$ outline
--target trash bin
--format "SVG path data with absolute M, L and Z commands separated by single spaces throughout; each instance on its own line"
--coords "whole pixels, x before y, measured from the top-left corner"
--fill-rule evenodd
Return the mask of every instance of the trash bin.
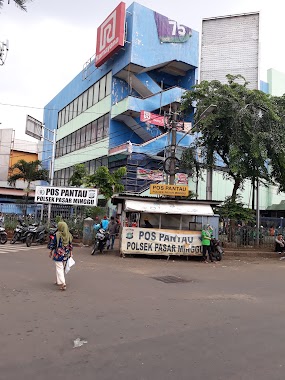
M 92 218 L 88 217 L 89 218 L 84 219 L 83 228 L 83 244 L 89 246 L 93 245 L 92 244 L 93 230 L 94 221 Z

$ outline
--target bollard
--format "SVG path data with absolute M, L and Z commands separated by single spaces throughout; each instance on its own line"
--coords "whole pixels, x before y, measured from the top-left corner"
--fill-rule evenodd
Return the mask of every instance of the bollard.
M 93 245 L 92 244 L 93 230 L 94 221 L 92 218 L 88 217 L 89 218 L 84 219 L 83 230 L 83 244 L 89 246 Z

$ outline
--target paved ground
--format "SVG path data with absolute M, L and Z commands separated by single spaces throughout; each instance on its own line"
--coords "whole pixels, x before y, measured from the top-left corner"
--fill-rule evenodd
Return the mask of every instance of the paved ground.
M 216 265 L 184 260 L 169 261 L 141 258 L 120 258 L 114 255 L 90 256 L 90 248 L 77 247 L 75 251 L 76 266 L 68 276 L 68 290 L 62 293 L 54 286 L 55 270 L 46 250 L 35 246 L 32 250 L 20 249 L 23 245 L 7 245 L 0 248 L 0 380 L 29 379 L 44 380 L 48 379 L 121 380 L 146 379 L 213 380 L 279 380 L 285 378 L 284 344 L 285 340 L 284 316 L 285 312 L 284 294 L 285 262 L 277 259 L 229 258 Z M 88 341 L 82 347 L 73 348 L 75 338 Z M 166 283 L 162 281 L 178 280 L 186 282 Z

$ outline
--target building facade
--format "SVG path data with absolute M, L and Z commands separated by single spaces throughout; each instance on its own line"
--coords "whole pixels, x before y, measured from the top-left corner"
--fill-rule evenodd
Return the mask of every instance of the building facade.
M 190 28 L 141 5 L 134 3 L 125 10 L 122 2 L 98 29 L 97 42 L 102 44 L 102 37 L 105 28 L 114 28 L 113 19 L 114 12 L 120 8 L 116 15 L 117 21 L 122 15 L 124 28 L 123 44 L 107 57 L 103 63 L 101 58 L 103 53 L 87 63 L 84 69 L 44 108 L 44 123 L 47 128 L 57 130 L 56 143 L 54 184 L 61 186 L 67 185 L 75 164 L 83 163 L 91 175 L 100 166 L 107 166 L 111 170 L 123 166 L 127 167 L 125 189 L 132 192 L 139 192 L 146 188 L 150 181 L 137 178 L 137 166 L 146 169 L 162 169 L 165 148 L 168 144 L 168 130 L 164 123 L 164 113 L 180 102 L 182 94 L 196 83 L 199 54 L 199 42 L 198 33 Z M 50 143 L 45 141 L 44 152 L 51 151 Z M 189 145 L 190 136 L 182 140 L 185 146 Z M 44 153 L 43 162 L 48 161 L 48 153 Z M 182 130 L 178 135 L 182 136 Z
M 29 162 L 41 159 L 42 142 L 38 142 L 28 141 L 15 138 L 15 131 L 12 129 L 0 129 L 0 196 L 1 212 L 16 212 L 14 207 L 6 210 L 5 204 L 19 202 L 26 194 L 25 192 L 26 184 L 19 179 L 13 187 L 9 186 L 7 179 L 10 174 L 10 167 L 20 160 L 22 159 Z M 37 183 L 31 183 L 32 190 L 29 196 L 33 197 L 34 193 L 33 189 Z

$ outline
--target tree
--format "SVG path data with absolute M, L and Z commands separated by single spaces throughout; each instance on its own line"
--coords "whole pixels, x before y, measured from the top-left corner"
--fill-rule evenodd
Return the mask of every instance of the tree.
M 126 168 L 122 167 L 111 173 L 107 167 L 103 166 L 98 168 L 94 174 L 86 177 L 86 183 L 89 187 L 91 186 L 99 188 L 100 192 L 104 196 L 106 200 L 110 199 L 115 192 L 121 192 L 124 190 L 124 186 L 122 183 L 122 179 L 126 173 Z
M 21 10 L 26 11 L 27 11 L 26 4 L 28 2 L 32 0 L 13 0 L 16 6 L 20 8 Z M 0 0 L 0 8 L 2 8 L 4 3 L 4 0 Z M 8 0 L 8 5 L 10 2 L 10 0 Z
M 239 196 L 234 200 L 233 201 L 232 197 L 227 197 L 220 207 L 218 207 L 217 210 L 218 213 L 223 220 L 228 219 L 232 221 L 242 221 L 246 223 L 250 223 L 254 222 L 255 218 L 255 216 L 253 210 L 245 207 L 241 200 Z
M 285 187 L 285 150 L 283 139 L 280 116 L 278 112 L 278 104 L 268 95 L 258 90 L 248 90 L 248 82 L 240 75 L 235 76 L 227 75 L 228 83 L 224 84 L 215 80 L 210 82 L 204 81 L 194 87 L 192 91 L 187 91 L 183 97 L 181 108 L 186 113 L 193 112 L 193 104 L 196 104 L 195 120 L 201 120 L 194 130 L 199 133 L 192 143 L 191 148 L 199 149 L 202 164 L 206 167 L 211 168 L 218 166 L 223 169 L 225 176 L 231 178 L 234 183 L 232 193 L 232 200 L 236 198 L 238 190 L 242 188 L 245 180 L 259 178 L 265 183 L 277 183 L 281 188 Z M 216 111 L 201 119 L 202 112 L 212 104 L 216 105 Z
M 86 168 L 84 164 L 78 164 L 74 166 L 74 170 L 73 173 L 68 182 L 70 186 L 75 186 L 79 187 L 83 185 L 84 183 L 85 177 L 87 176 L 87 172 Z
M 104 196 L 106 200 L 110 199 L 115 192 L 121 192 L 124 190 L 124 186 L 122 183 L 122 179 L 126 173 L 126 168 L 122 167 L 111 173 L 107 167 L 103 166 L 98 168 L 94 174 L 88 175 L 84 164 L 75 165 L 74 171 L 68 183 L 73 186 L 77 186 L 94 187 L 98 188 L 100 193 Z
M 27 207 L 30 190 L 30 184 L 35 181 L 49 181 L 49 174 L 48 170 L 41 168 L 41 161 L 37 160 L 28 162 L 23 159 L 21 159 L 10 168 L 11 174 L 7 180 L 10 185 L 15 186 L 17 180 L 22 180 L 27 183 L 26 194 L 26 213 L 27 211 Z

